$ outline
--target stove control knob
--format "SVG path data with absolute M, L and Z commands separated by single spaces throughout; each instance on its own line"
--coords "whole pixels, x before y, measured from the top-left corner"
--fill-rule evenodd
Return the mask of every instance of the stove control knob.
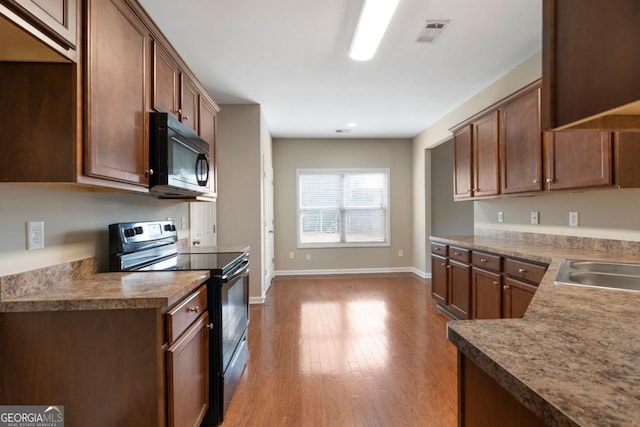
M 124 229 L 124 236 L 127 237 L 133 237 L 135 234 L 134 230 L 130 228 L 128 229 Z
M 165 224 L 164 227 L 164 231 L 171 231 L 171 224 Z
M 176 228 L 174 224 L 173 224 L 170 226 L 171 230 L 172 231 L 176 231 Z
M 137 234 L 143 234 L 143 228 L 140 226 L 136 226 L 138 227 L 134 227 L 134 229 L 133 229 L 136 235 Z

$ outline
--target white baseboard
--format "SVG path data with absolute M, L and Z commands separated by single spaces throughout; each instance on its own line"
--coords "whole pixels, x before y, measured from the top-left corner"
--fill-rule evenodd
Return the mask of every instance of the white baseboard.
M 250 297 L 249 300 L 249 304 L 264 304 L 266 298 L 258 297 Z
M 431 279 L 432 275 L 431 273 L 427 273 L 416 268 L 412 268 L 412 272 L 418 276 L 424 279 Z
M 273 272 L 275 277 L 282 276 L 309 275 L 325 275 L 348 274 L 369 274 L 392 273 L 414 273 L 421 277 L 425 274 L 412 267 L 390 267 L 386 268 L 365 268 L 343 269 L 327 269 L 305 270 L 281 270 Z

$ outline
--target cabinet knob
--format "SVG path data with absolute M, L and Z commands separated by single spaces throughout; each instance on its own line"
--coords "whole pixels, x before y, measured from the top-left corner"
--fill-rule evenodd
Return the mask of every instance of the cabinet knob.
M 519 273 L 523 273 L 527 272 L 527 270 L 523 268 L 519 268 L 518 271 Z
M 437 251 L 440 251 L 442 249 L 439 247 L 435 247 L 436 252 Z
M 507 290 L 511 287 L 508 285 L 504 285 L 503 288 L 505 290 Z
M 188 312 L 198 313 L 200 310 L 201 309 L 197 306 L 193 308 L 188 307 L 186 310 Z
M 454 252 L 455 257 L 456 256 L 460 255 L 460 253 L 458 252 Z
M 445 263 L 441 263 L 441 266 L 444 267 L 445 267 Z
M 152 176 L 154 173 L 153 169 L 149 169 L 145 171 L 145 175 L 148 176 Z
M 469 193 L 473 190 L 471 189 L 469 189 L 468 188 L 467 193 Z
M 208 329 L 213 330 L 214 326 L 213 323 L 210 323 L 206 325 Z
M 186 116 L 183 116 L 184 121 L 185 120 L 189 120 L 189 116 L 188 115 L 184 115 Z
M 500 283 L 497 281 L 493 281 L 493 285 L 498 286 Z
M 449 265 L 447 265 L 446 268 L 449 269 L 452 267 Z
M 480 260 L 481 263 L 485 263 L 488 261 L 486 259 L 482 258 Z
M 537 178 L 533 180 L 534 185 L 535 184 L 540 183 L 540 179 L 537 179 Z
M 548 178 L 547 180 L 546 178 L 546 183 L 553 183 L 553 179 L 552 178 Z

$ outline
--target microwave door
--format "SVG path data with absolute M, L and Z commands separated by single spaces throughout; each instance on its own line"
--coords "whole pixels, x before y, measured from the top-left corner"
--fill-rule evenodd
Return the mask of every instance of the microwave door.
M 174 136 L 171 137 L 172 143 L 171 158 L 169 175 L 170 185 L 190 188 L 196 190 L 200 187 L 197 176 L 197 163 L 201 154 L 189 144 L 181 140 Z

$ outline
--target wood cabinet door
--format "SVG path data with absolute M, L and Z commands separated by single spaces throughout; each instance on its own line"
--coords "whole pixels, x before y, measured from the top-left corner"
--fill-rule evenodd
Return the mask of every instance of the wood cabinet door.
M 499 181 L 498 120 L 498 112 L 494 111 L 479 119 L 473 123 L 474 130 L 473 139 L 473 170 L 474 174 L 473 187 L 473 197 L 498 195 L 500 190 Z
M 550 190 L 605 186 L 613 185 L 612 170 L 612 140 L 610 132 L 587 130 L 574 130 L 570 131 L 549 132 L 545 133 L 546 164 L 547 168 L 546 188 Z
M 559 127 L 640 100 L 640 80 L 637 75 L 640 68 L 640 8 L 637 0 L 617 0 L 613 3 L 606 0 L 543 0 L 542 72 L 544 104 L 543 111 L 545 130 Z M 598 27 L 607 31 L 588 31 Z M 612 126 L 601 126 L 608 129 Z
M 78 23 L 77 0 L 8 0 L 3 1 L 18 11 L 29 21 L 33 23 L 46 34 L 63 47 L 69 49 L 75 49 L 77 44 L 77 31 Z
M 432 255 L 432 298 L 443 305 L 447 305 L 448 301 L 447 294 L 448 296 L 448 263 L 446 258 L 435 255 Z
M 501 275 L 476 268 L 472 268 L 472 309 L 471 313 L 473 319 L 497 319 L 501 318 L 501 313 L 502 309 L 501 304 Z
M 194 82 L 186 75 L 182 72 L 181 77 L 181 96 L 180 121 L 190 127 L 194 132 L 198 133 L 199 129 L 198 119 L 199 101 L 199 92 Z
M 180 75 L 180 70 L 165 48 L 162 47 L 158 42 L 154 40 L 153 45 L 154 65 L 153 88 L 153 106 L 155 110 L 166 112 L 178 117 L 179 101 Z
M 150 36 L 145 26 L 127 5 L 117 0 L 90 0 L 88 4 L 90 34 L 88 38 L 86 83 L 87 87 L 86 107 L 87 123 L 85 162 L 84 174 L 142 185 L 148 185 L 148 122 L 147 113 L 148 109 L 147 64 L 150 59 Z
M 469 312 L 471 288 L 471 268 L 468 264 L 464 264 L 449 260 L 449 265 L 449 308 L 462 319 L 469 319 Z
M 206 311 L 167 351 L 167 366 L 168 376 L 167 380 L 168 394 L 168 425 L 176 427 L 188 427 L 200 425 L 208 406 L 209 398 L 209 354 L 208 315 Z
M 472 189 L 472 145 L 473 127 L 468 125 L 454 133 L 454 199 L 467 199 L 473 196 Z
M 509 278 L 504 278 L 502 296 L 502 318 L 519 318 L 523 316 L 531 301 L 538 287 L 520 281 Z
M 500 108 L 500 146 L 502 159 L 501 164 L 501 192 L 505 194 L 538 191 L 543 190 L 542 167 L 542 135 L 540 127 L 540 88 L 535 89 L 523 95 Z

